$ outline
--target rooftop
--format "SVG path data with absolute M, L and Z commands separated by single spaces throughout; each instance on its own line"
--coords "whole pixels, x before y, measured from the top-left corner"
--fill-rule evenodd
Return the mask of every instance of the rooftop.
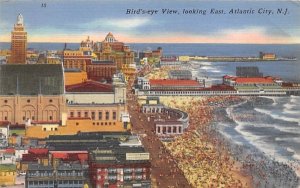
M 274 82 L 273 78 L 267 77 L 238 77 L 234 79 L 236 83 L 254 83 L 252 84 L 259 83 L 274 83 Z
M 64 93 L 64 87 L 63 70 L 62 65 L 58 64 L 4 64 L 0 66 L 0 95 L 17 95 L 15 94 L 24 95 L 35 95 L 39 94 L 46 95 L 56 95 Z
M 28 165 L 28 169 L 29 171 L 33 170 L 31 171 L 41 170 L 45 170 L 52 171 L 53 169 L 53 167 L 51 166 L 46 166 L 36 163 L 32 163 Z
M 149 160 L 149 153 L 145 151 L 146 150 L 142 147 L 129 147 L 123 146 L 123 147 L 103 149 L 99 149 L 93 150 L 90 154 L 90 159 L 94 162 L 98 164 L 124 164 L 145 163 L 150 163 Z
M 12 164 L 0 164 L 0 172 L 15 171 L 16 171 L 16 165 Z
M 110 84 L 106 84 L 90 80 L 89 80 L 82 83 L 72 85 L 68 85 L 64 88 L 66 88 L 66 92 L 113 92 L 113 86 Z
M 195 80 L 178 80 L 162 79 L 150 79 L 149 81 L 151 86 L 180 86 L 200 86 L 200 84 Z

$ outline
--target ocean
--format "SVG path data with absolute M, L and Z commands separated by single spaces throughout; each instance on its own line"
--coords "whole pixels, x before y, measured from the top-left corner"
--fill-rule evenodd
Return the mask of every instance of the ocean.
M 219 131 L 236 144 L 254 148 L 269 157 L 282 162 L 293 161 L 300 165 L 300 96 L 293 96 L 289 97 L 264 97 L 259 100 L 249 100 L 248 102 L 225 109 L 224 116 L 228 117 L 216 123 Z M 156 43 L 150 44 L 129 44 L 132 49 L 138 51 L 149 49 L 153 50 L 162 46 L 164 55 L 186 55 L 209 56 L 258 56 L 260 51 L 274 53 L 280 57 L 296 57 L 297 61 L 249 62 L 194 62 L 193 70 L 191 70 L 194 76 L 207 76 L 211 78 L 214 83 L 220 83 L 223 75 L 235 75 L 236 66 L 257 66 L 264 76 L 275 76 L 280 77 L 286 81 L 300 82 L 300 44 L 286 45 L 267 45 L 245 44 L 162 44 Z M 65 44 L 61 43 L 29 43 L 29 47 L 41 50 L 62 50 Z M 0 49 L 9 49 L 9 43 L 0 43 Z M 68 44 L 68 48 L 74 49 L 78 48 L 79 44 Z

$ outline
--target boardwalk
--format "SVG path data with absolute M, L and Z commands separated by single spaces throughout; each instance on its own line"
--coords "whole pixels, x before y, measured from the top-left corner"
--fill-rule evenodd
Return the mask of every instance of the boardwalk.
M 153 122 L 148 122 L 147 117 L 143 114 L 139 112 L 138 107 L 136 96 L 132 94 L 128 93 L 128 110 L 131 116 L 132 130 L 133 132 L 141 135 L 141 139 L 143 144 L 150 154 L 151 158 L 152 170 L 152 177 L 157 184 L 157 187 L 163 187 L 163 188 L 174 187 L 186 188 L 191 187 L 188 183 L 180 169 L 178 168 L 176 163 L 168 152 L 164 147 L 162 143 L 154 133 L 154 126 Z M 153 187 L 156 187 L 154 184 Z

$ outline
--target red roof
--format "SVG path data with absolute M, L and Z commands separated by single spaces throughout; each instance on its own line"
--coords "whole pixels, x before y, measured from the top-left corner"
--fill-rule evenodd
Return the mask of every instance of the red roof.
M 48 154 L 48 149 L 44 148 L 30 148 L 28 151 L 28 153 L 33 154 L 38 154 L 36 155 L 44 154 Z
M 195 80 L 174 80 L 164 79 L 158 80 L 150 79 L 149 81 L 151 86 L 155 85 L 162 86 L 200 86 L 200 84 Z
M 234 79 L 236 83 L 254 83 L 252 84 L 257 83 L 274 83 L 274 81 L 272 77 L 248 77 L 250 78 L 246 77 L 248 78 L 242 77 L 237 77 Z
M 15 149 L 13 148 L 8 148 L 5 150 L 5 154 L 6 153 L 14 154 L 15 153 Z
M 66 153 L 53 153 L 52 156 L 54 158 L 67 159 L 68 158 L 68 154 Z
M 111 84 L 105 84 L 98 82 L 89 80 L 82 83 L 71 85 L 67 85 L 66 87 L 66 91 L 69 92 L 113 92 L 113 88 Z

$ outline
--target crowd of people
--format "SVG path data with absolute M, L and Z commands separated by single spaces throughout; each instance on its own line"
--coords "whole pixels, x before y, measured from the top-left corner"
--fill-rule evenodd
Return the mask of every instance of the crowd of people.
M 238 169 L 237 168 L 233 160 L 227 150 L 217 138 L 210 134 L 211 132 L 209 126 L 213 116 L 213 108 L 228 105 L 230 103 L 239 102 L 241 99 L 237 97 L 206 97 L 208 98 L 197 99 L 191 98 L 188 102 L 186 98 L 182 103 L 178 100 L 172 99 L 168 102 L 170 106 L 179 108 L 189 113 L 190 119 L 190 125 L 186 133 L 171 142 L 166 142 L 165 146 L 170 152 L 192 187 L 251 187 L 250 178 Z

